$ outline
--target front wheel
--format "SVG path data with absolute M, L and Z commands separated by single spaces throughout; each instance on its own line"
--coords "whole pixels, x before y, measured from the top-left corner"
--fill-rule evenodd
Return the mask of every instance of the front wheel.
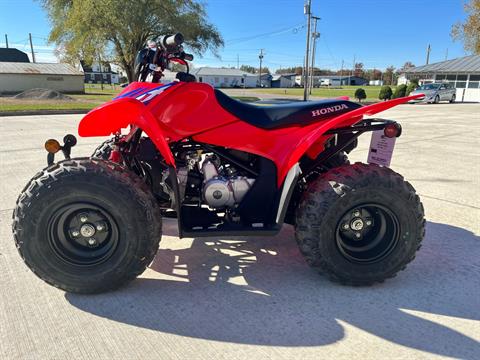
M 456 95 L 454 94 L 453 93 L 452 97 L 449 102 L 452 103 L 454 103 L 456 100 Z
M 132 280 L 144 271 L 156 254 L 161 235 L 161 217 L 152 193 L 141 179 L 128 170 L 116 164 L 96 159 L 83 158 L 65 161 L 49 167 L 39 173 L 32 179 L 19 196 L 13 216 L 13 226 L 14 238 L 18 249 L 27 266 L 38 276 L 48 283 L 69 292 L 82 293 L 96 293 L 112 290 Z
M 434 100 L 434 104 L 438 104 L 440 101 L 440 97 L 437 95 Z
M 424 236 L 425 224 L 423 207 L 412 186 L 399 175 L 388 168 L 357 163 L 333 169 L 317 178 L 308 184 L 297 209 L 295 231 L 299 247 L 310 265 L 317 268 L 335 281 L 349 285 L 370 285 L 394 276 L 412 260 Z
M 114 144 L 115 144 L 115 138 L 110 138 L 105 141 L 98 146 L 94 151 L 91 156 L 93 158 L 97 158 L 105 160 L 109 160 L 111 152 L 112 152 Z

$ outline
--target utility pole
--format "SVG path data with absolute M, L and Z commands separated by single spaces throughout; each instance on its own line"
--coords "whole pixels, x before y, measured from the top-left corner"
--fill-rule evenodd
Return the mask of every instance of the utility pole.
M 237 69 L 241 68 L 239 66 L 239 54 L 237 54 Z
M 32 37 L 30 32 L 29 34 L 29 38 L 31 50 L 32 58 L 32 62 L 34 63 L 36 62 L 35 58 L 35 54 L 33 48 Z
M 429 63 L 429 60 L 431 48 L 430 44 L 428 44 L 427 51 L 426 61 L 426 65 L 430 64 Z
M 353 66 L 348 79 L 348 84 L 346 85 L 350 85 L 351 81 L 351 77 L 353 77 L 355 68 L 356 59 L 356 55 L 354 55 L 353 62 Z
M 259 72 L 259 84 L 260 88 L 262 87 L 262 83 L 261 79 L 262 75 L 262 61 L 264 57 L 264 55 L 263 50 L 265 49 L 260 49 L 259 59 L 260 63 Z
M 308 101 L 308 81 L 309 67 L 310 47 L 311 25 L 311 0 L 307 0 L 309 1 L 304 5 L 304 13 L 307 17 L 307 29 L 306 44 L 305 67 L 305 71 L 303 75 L 304 81 L 304 101 Z
M 320 36 L 320 35 L 317 31 L 317 21 L 320 20 L 320 17 L 312 16 L 312 18 L 314 21 L 314 31 L 312 34 L 313 45 L 312 56 L 311 67 L 310 82 L 309 93 L 311 96 L 313 85 L 314 87 L 314 73 L 315 65 L 316 45 L 317 40 Z
M 344 61 L 342 58 L 342 62 L 340 76 L 340 86 L 344 85 L 343 84 L 343 73 Z
M 6 48 L 9 48 L 8 40 L 8 36 L 6 33 L 5 36 Z

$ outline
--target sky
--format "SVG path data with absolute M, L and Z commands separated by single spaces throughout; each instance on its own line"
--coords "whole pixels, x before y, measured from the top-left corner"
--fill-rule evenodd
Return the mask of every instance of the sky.
M 352 67 L 353 61 L 362 62 L 366 68 L 384 69 L 389 66 L 401 67 L 407 60 L 417 65 L 425 64 L 427 45 L 431 45 L 430 62 L 444 61 L 448 50 L 448 59 L 465 56 L 462 44 L 451 42 L 450 31 L 452 24 L 465 19 L 462 0 L 312 0 L 312 13 L 322 19 L 317 23 L 320 37 L 317 41 L 317 53 L 315 65 L 323 69 L 340 69 L 343 61 L 345 68 Z M 219 51 L 220 59 L 208 52 L 194 59 L 194 66 L 237 66 L 237 62 L 258 67 L 260 49 L 264 49 L 263 66 L 267 66 L 272 70 L 283 67 L 300 66 L 303 62 L 306 38 L 306 18 L 303 12 L 304 0 L 204 0 L 209 20 L 220 30 L 226 45 Z M 9 45 L 29 52 L 28 32 L 32 33 L 37 62 L 58 62 L 53 53 L 54 45 L 46 43 L 51 26 L 39 1 L 21 0 L 0 0 L 0 47 L 5 46 L 4 34 L 8 34 Z

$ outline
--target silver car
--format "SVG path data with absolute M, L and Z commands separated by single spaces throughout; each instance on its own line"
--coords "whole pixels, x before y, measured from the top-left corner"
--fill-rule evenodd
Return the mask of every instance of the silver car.
M 441 101 L 448 101 L 451 103 L 455 102 L 456 96 L 456 90 L 452 84 L 446 83 L 429 83 L 421 86 L 415 89 L 410 95 L 420 94 L 424 94 L 426 97 L 410 101 L 414 102 L 438 103 Z

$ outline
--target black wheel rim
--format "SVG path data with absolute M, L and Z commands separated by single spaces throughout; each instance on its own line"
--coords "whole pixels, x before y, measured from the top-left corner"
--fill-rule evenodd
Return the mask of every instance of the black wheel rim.
M 74 203 L 64 206 L 54 212 L 48 223 L 48 232 L 49 242 L 56 256 L 62 260 L 70 264 L 80 266 L 93 266 L 104 262 L 110 258 L 114 253 L 118 245 L 119 239 L 119 235 L 118 226 L 109 212 L 98 206 L 86 203 Z
M 384 259 L 391 253 L 398 243 L 399 237 L 399 222 L 396 215 L 387 207 L 377 204 L 370 203 L 355 207 L 343 214 L 337 226 L 336 233 L 336 240 L 337 246 L 340 252 L 344 257 L 353 262 L 365 264 L 375 263 Z

